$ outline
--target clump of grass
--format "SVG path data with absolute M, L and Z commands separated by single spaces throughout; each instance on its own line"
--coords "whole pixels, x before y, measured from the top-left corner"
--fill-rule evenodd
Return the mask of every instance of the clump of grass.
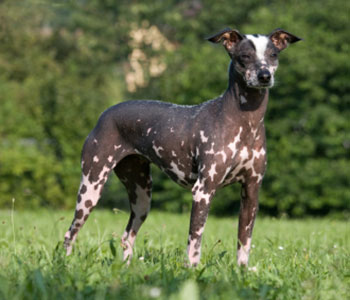
M 45 210 L 34 212 L 16 212 L 16 221 L 13 211 L 0 211 L 0 299 L 68 299 L 72 298 L 123 299 L 199 299 L 346 299 L 349 291 L 350 249 L 348 228 L 346 222 L 323 219 L 293 220 L 257 219 L 252 245 L 250 269 L 238 268 L 236 264 L 236 241 L 237 219 L 218 219 L 210 216 L 204 235 L 201 264 L 195 269 L 186 267 L 186 247 L 189 219 L 189 215 L 176 215 L 157 212 L 152 212 L 138 235 L 133 261 L 128 268 L 122 261 L 122 250 L 119 246 L 121 234 L 127 222 L 128 214 L 116 214 L 106 211 L 94 211 L 91 217 L 80 233 L 71 256 L 66 257 L 62 244 L 64 233 L 69 226 L 71 212 L 49 211 Z

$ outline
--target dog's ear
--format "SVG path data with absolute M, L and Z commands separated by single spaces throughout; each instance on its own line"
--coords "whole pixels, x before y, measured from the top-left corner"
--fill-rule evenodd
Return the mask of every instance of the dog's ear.
M 302 39 L 282 29 L 278 28 L 279 29 L 276 29 L 268 35 L 270 39 L 275 46 L 275 47 L 281 51 L 288 47 L 289 44 L 297 42 L 301 40 L 303 40 Z
M 206 39 L 209 41 L 213 43 L 218 43 L 222 41 L 224 46 L 229 54 L 233 54 L 234 48 L 244 37 L 240 34 L 238 30 L 233 30 L 229 28 L 226 28 L 218 33 Z

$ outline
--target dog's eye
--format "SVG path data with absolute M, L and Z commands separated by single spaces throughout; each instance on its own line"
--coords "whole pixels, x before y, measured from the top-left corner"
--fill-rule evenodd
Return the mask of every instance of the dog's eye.
M 270 54 L 270 57 L 273 58 L 277 58 L 277 53 L 274 53 Z
M 250 55 L 246 54 L 242 54 L 241 57 L 243 60 L 249 60 L 250 59 Z

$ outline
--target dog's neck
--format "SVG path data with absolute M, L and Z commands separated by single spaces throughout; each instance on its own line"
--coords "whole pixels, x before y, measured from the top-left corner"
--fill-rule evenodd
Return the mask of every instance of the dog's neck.
M 266 111 L 269 93 L 267 88 L 257 89 L 248 87 L 241 74 L 236 71 L 232 62 L 231 61 L 229 69 L 229 85 L 227 90 L 225 94 L 230 98 L 231 103 L 234 102 L 236 106 L 240 111 L 255 112 L 263 117 Z

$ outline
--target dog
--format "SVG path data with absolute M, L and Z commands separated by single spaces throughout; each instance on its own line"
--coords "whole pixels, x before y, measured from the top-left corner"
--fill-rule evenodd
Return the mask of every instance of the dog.
M 267 35 L 243 35 L 237 30 L 227 28 L 207 39 L 213 43 L 222 43 L 230 57 L 228 88 L 222 96 L 198 105 L 186 106 L 157 101 L 148 101 L 136 100 L 124 102 L 111 107 L 102 113 L 96 126 L 88 136 L 83 147 L 81 164 L 82 174 L 74 218 L 70 227 L 65 236 L 64 245 L 68 256 L 71 252 L 73 243 L 92 210 L 97 204 L 108 176 L 113 170 L 126 188 L 130 203 L 130 218 L 122 237 L 123 257 L 129 264 L 133 254 L 133 246 L 137 233 L 150 211 L 152 182 L 149 163 L 154 163 L 173 180 L 187 189 L 191 189 L 193 197 L 187 251 L 190 265 L 195 266 L 200 262 L 201 241 L 211 202 L 216 191 L 220 188 L 236 182 L 241 183 L 241 197 L 237 249 L 237 264 L 247 267 L 254 223 L 258 209 L 258 194 L 266 168 L 266 151 L 264 119 L 268 101 L 269 90 L 274 84 L 274 75 L 278 65 L 278 54 L 290 44 L 302 40 L 296 36 L 282 29 L 277 29 Z

